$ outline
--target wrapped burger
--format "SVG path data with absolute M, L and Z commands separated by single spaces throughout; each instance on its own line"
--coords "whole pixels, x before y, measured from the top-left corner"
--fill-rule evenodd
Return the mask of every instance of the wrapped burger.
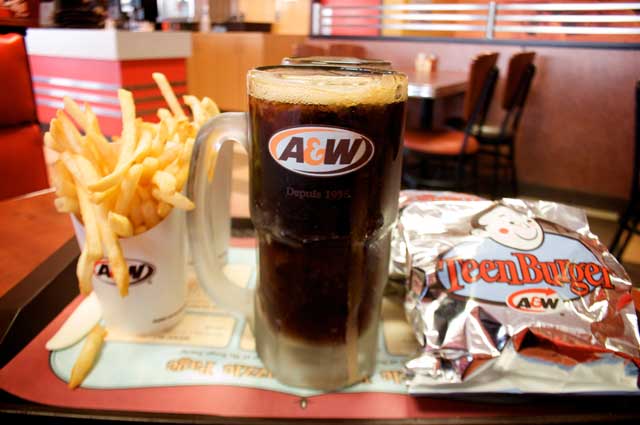
M 631 294 L 632 284 L 626 272 L 615 258 L 589 229 L 585 214 L 577 209 L 552 202 L 505 199 L 496 202 L 479 200 L 463 201 L 417 200 L 404 204 L 398 226 L 398 237 L 394 244 L 394 267 L 397 275 L 406 277 L 405 311 L 421 347 L 420 352 L 406 363 L 407 382 L 411 394 L 482 392 L 543 393 L 620 392 L 638 391 L 638 367 L 640 363 L 640 341 L 637 318 Z M 405 254 L 402 262 L 400 252 Z

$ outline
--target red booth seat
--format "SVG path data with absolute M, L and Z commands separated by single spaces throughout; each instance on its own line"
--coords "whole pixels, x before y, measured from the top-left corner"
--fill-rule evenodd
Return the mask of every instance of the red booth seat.
M 48 187 L 46 168 L 43 151 L 43 139 L 37 119 L 35 102 L 31 83 L 30 70 L 24 43 L 22 36 L 16 34 L 0 35 L 0 96 L 0 199 L 9 198 Z
M 0 198 L 10 198 L 48 187 L 48 183 L 42 144 L 42 134 L 38 124 L 29 124 L 17 127 L 0 127 L 0 162 L 2 169 L 0 183 Z

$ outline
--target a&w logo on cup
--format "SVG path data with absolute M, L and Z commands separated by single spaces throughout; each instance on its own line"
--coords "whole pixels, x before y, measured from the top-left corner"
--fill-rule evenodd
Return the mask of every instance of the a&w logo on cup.
M 374 146 L 371 140 L 360 134 L 346 129 L 322 126 L 303 126 L 279 131 L 272 136 L 269 142 L 269 151 L 274 160 L 285 168 L 296 173 L 311 176 L 325 177 L 343 175 L 354 171 L 362 167 L 369 162 L 374 153 Z
M 126 259 L 128 266 L 130 281 L 130 285 L 141 283 L 149 279 L 155 273 L 155 267 L 149 263 L 140 260 L 130 259 Z M 101 281 L 114 286 L 116 283 L 113 279 L 112 273 L 107 259 L 102 259 L 104 260 L 97 261 L 94 266 L 94 276 Z

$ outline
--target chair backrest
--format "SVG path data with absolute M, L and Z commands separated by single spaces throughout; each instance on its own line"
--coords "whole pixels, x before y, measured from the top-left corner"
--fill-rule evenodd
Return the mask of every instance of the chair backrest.
M 297 43 L 293 45 L 292 56 L 296 57 L 317 56 L 326 56 L 326 51 L 324 47 L 320 46 L 302 43 Z
M 503 117 L 500 130 L 500 137 L 503 138 L 508 136 L 515 137 L 526 101 L 530 90 L 532 81 L 536 71 L 536 66 L 532 63 L 535 56 L 535 52 L 524 52 L 512 56 L 509 63 L 507 80 L 503 100 L 502 107 L 506 112 Z
M 30 70 L 23 37 L 16 34 L 0 35 L 0 169 L 3 177 L 0 181 L 0 199 L 5 199 L 48 187 L 47 175 L 42 144 L 42 135 L 37 119 L 35 101 L 32 87 Z
M 363 59 L 367 58 L 367 53 L 366 48 L 360 45 L 350 44 L 331 44 L 329 47 L 329 56 L 348 57 Z
M 490 68 L 476 98 L 476 102 L 473 106 L 467 120 L 467 123 L 464 130 L 464 134 L 462 146 L 460 152 L 460 156 L 462 157 L 466 151 L 468 142 L 468 140 L 474 129 L 482 126 L 495 88 L 499 73 L 498 68 L 494 66 L 495 67 Z
M 496 64 L 498 57 L 498 53 L 492 52 L 480 54 L 473 58 L 470 66 L 468 82 L 468 87 L 465 96 L 463 110 L 463 117 L 465 121 L 469 122 L 472 115 L 478 106 L 480 108 L 477 112 L 474 122 L 470 124 L 482 123 L 487 112 L 493 93 L 495 86 L 495 80 L 491 87 L 487 88 L 485 85 L 491 72 L 496 69 Z M 485 98 L 481 99 L 484 89 L 488 89 Z M 483 100 L 481 104 L 478 104 L 479 100 Z
M 17 34 L 6 34 L 0 36 L 0 127 L 9 127 L 27 123 L 37 123 L 35 100 L 31 83 L 30 70 L 23 37 Z
M 502 101 L 502 109 L 509 110 L 517 105 L 517 101 L 521 100 L 518 95 L 523 83 L 523 78 L 526 78 L 525 73 L 533 61 L 536 55 L 535 52 L 521 52 L 511 56 L 509 62 L 504 93 Z

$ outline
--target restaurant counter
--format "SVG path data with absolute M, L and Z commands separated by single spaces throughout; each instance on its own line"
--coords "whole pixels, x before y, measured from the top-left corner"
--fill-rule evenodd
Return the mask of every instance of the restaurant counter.
M 164 106 L 164 102 L 151 76 L 152 72 L 161 72 L 165 74 L 178 95 L 186 93 L 186 58 L 191 57 L 191 34 L 187 32 L 137 32 L 102 30 L 68 29 L 44 29 L 32 28 L 27 31 L 26 41 L 38 111 L 39 121 L 47 124 L 55 115 L 56 109 L 61 108 L 63 96 L 68 96 L 81 103 L 88 102 L 96 114 L 106 135 L 120 134 L 121 120 L 117 89 L 124 88 L 133 92 L 137 108 L 137 115 L 147 119 L 155 115 L 157 108 Z

